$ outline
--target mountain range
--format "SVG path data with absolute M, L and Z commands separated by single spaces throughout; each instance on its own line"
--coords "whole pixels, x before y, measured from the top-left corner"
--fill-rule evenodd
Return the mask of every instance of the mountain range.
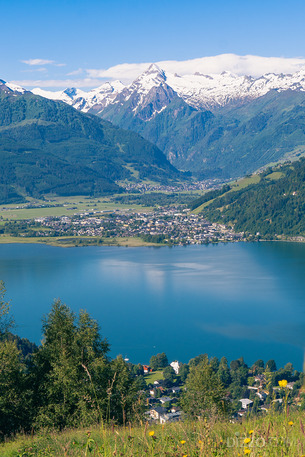
M 229 72 L 223 72 L 219 74 L 205 74 L 196 73 L 192 75 L 185 75 L 181 76 L 164 71 L 155 64 L 151 64 L 147 70 L 143 73 L 131 84 L 126 86 L 121 81 L 107 82 L 88 92 L 73 88 L 69 88 L 62 91 L 53 92 L 37 88 L 33 89 L 33 93 L 52 99 L 61 100 L 85 112 L 92 112 L 99 114 L 109 105 L 123 103 L 132 98 L 137 100 L 133 102 L 134 108 L 138 111 L 149 104 L 154 95 L 163 93 L 168 95 L 163 100 L 159 100 L 160 104 L 151 111 L 150 118 L 158 114 L 168 103 L 175 94 L 194 108 L 202 110 L 216 110 L 229 104 L 240 104 L 260 97 L 272 90 L 284 91 L 289 89 L 294 90 L 305 91 L 305 69 L 289 75 L 269 73 L 258 78 L 247 76 L 239 76 Z
M 201 178 L 217 177 L 227 179 L 244 175 L 274 162 L 299 157 L 305 153 L 305 135 L 303 129 L 303 118 L 305 114 L 305 69 L 293 74 L 267 74 L 257 78 L 235 75 L 229 72 L 219 74 L 205 75 L 197 73 L 181 76 L 164 71 L 153 63 L 149 68 L 132 83 L 126 86 L 119 81 L 108 82 L 88 92 L 73 88 L 57 92 L 46 91 L 36 88 L 32 92 L 47 98 L 61 100 L 77 109 L 103 118 L 122 128 L 135 131 L 160 148 L 175 167 L 191 172 Z
M 138 179 L 143 180 L 147 179 L 160 182 L 170 182 L 182 178 L 182 174 L 169 163 L 163 153 L 154 145 L 144 139 L 136 133 L 123 130 L 96 116 L 80 112 L 62 102 L 49 100 L 0 80 L 0 202 L 4 203 L 21 201 L 27 196 L 40 197 L 46 194 L 67 195 L 99 195 L 121 191 L 120 181 Z

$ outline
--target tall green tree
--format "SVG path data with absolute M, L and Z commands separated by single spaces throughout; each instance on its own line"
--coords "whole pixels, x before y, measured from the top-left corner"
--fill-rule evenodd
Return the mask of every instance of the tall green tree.
M 228 406 L 225 389 L 218 376 L 206 358 L 196 365 L 190 366 L 190 371 L 185 384 L 186 389 L 182 397 L 182 401 L 181 402 L 183 410 L 191 417 L 204 417 L 209 416 L 212 414 L 219 415 L 223 415 L 227 412 Z
M 164 379 L 169 381 L 172 382 L 177 378 L 176 374 L 174 370 L 171 366 L 167 366 L 163 371 L 163 375 Z
M 257 373 L 259 374 L 264 372 L 265 364 L 264 366 L 264 361 L 261 359 L 259 359 L 253 364 L 251 368 L 253 373 Z
M 182 364 L 179 369 L 179 376 L 182 382 L 184 382 L 186 380 L 189 373 L 189 368 L 188 364 Z
M 231 381 L 231 377 L 230 370 L 229 368 L 227 359 L 224 357 L 222 357 L 220 361 L 218 371 L 218 375 L 222 383 L 225 387 L 228 387 L 230 385 Z
M 110 363 L 110 375 L 108 379 L 107 394 L 107 420 L 114 421 L 124 425 L 132 420 L 142 419 L 142 416 L 144 404 L 144 398 L 139 392 L 142 386 L 142 379 L 135 378 L 128 365 L 123 359 L 122 356 L 119 356 Z
M 101 420 L 103 416 L 105 404 L 107 380 L 109 375 L 108 362 L 106 357 L 109 347 L 107 341 L 101 338 L 97 323 L 85 312 L 80 312 L 78 319 L 68 306 L 56 300 L 49 314 L 43 321 L 43 327 L 44 341 L 33 361 L 33 373 L 35 381 L 37 404 L 37 425 L 50 426 L 60 428 Z
M 21 430 L 27 430 L 30 426 L 33 413 L 31 406 L 31 392 L 27 380 L 26 369 L 21 357 L 21 353 L 18 349 L 14 341 L 0 341 L 0 435 L 5 436 Z
M 167 356 L 166 355 L 163 351 L 162 353 L 158 353 L 157 355 L 153 355 L 150 359 L 150 365 L 153 370 L 156 370 L 164 368 L 168 366 L 169 365 Z
M 195 366 L 199 364 L 203 361 L 208 361 L 208 356 L 205 352 L 205 354 L 201 354 L 191 359 L 190 358 L 189 365 L 190 367 Z
M 277 369 L 276 362 L 272 359 L 271 359 L 267 361 L 266 365 L 266 369 L 269 369 L 269 371 L 277 371 Z
M 6 301 L 5 300 L 5 296 L 6 290 L 5 285 L 3 281 L 0 281 L 0 338 L 3 339 L 6 335 L 8 331 L 12 328 L 14 323 L 13 319 L 9 313 L 10 311 L 10 303 Z

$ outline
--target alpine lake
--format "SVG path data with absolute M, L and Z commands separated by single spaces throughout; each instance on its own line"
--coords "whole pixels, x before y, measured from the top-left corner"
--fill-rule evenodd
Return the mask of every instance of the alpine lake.
M 134 363 L 148 363 L 151 356 L 164 351 L 170 360 L 188 362 L 190 358 L 202 353 L 219 357 L 226 356 L 229 361 L 243 356 L 247 364 L 251 364 L 258 359 L 274 359 L 279 367 L 291 361 L 296 369 L 302 370 L 305 344 L 305 244 L 277 242 L 264 242 L 248 243 L 235 243 L 180 247 L 136 247 L 87 247 L 66 249 L 38 244 L 14 244 L 0 245 L 0 279 L 4 280 L 7 291 L 5 298 L 11 301 L 11 311 L 17 324 L 14 332 L 39 344 L 42 339 L 42 317 L 49 312 L 54 300 L 58 298 L 76 312 L 85 308 L 100 324 L 102 336 L 107 338 L 111 346 L 111 356 L 121 355 Z

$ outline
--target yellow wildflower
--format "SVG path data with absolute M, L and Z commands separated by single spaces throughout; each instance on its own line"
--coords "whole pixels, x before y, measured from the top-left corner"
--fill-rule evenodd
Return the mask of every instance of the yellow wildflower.
M 244 449 L 244 454 L 246 455 L 250 454 L 251 450 L 247 448 Z
M 252 434 L 254 433 L 254 430 L 251 430 L 248 432 L 250 436 Z
M 202 443 L 201 439 L 200 441 L 199 439 L 198 444 L 201 445 Z
M 285 388 L 287 385 L 287 380 L 283 379 L 283 380 L 278 381 L 278 383 L 281 388 Z
M 252 440 L 249 438 L 245 438 L 244 441 L 245 444 L 247 444 Z
M 181 440 L 180 442 L 182 445 L 186 443 L 186 441 L 185 440 Z
M 289 426 L 293 426 L 294 422 L 293 421 L 289 421 L 288 424 Z
M 154 436 L 155 432 L 154 431 L 150 431 L 149 434 L 149 436 Z

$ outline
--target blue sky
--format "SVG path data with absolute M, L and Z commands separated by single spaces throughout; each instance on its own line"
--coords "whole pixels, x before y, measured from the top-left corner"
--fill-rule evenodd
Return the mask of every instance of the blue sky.
M 0 34 L 1 50 L 0 78 L 9 81 L 13 80 L 25 83 L 40 81 L 58 81 L 58 86 L 74 80 L 80 84 L 81 80 L 87 79 L 90 86 L 99 81 L 86 71 L 92 69 L 100 70 L 124 63 L 137 63 L 170 60 L 183 60 L 228 53 L 243 55 L 248 54 L 269 57 L 305 57 L 304 23 L 305 11 L 305 2 L 296 0 L 287 1 L 259 0 L 252 2 L 236 0 L 187 0 L 128 0 L 12 0 L 8 1 L 0 0 L 1 22 Z

